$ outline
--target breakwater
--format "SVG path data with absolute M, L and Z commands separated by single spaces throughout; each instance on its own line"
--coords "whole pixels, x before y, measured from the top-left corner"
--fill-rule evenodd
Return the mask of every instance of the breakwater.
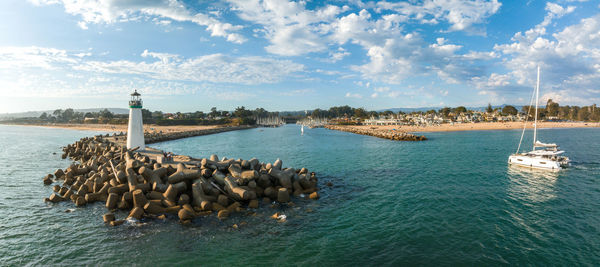
M 255 128 L 255 126 L 242 125 L 244 126 L 234 126 L 215 128 L 211 129 L 193 130 L 189 131 L 167 132 L 168 133 L 160 132 L 153 132 L 155 133 L 147 132 L 144 135 L 146 144 L 150 144 L 160 142 L 198 136 L 220 133 L 231 131 L 248 129 Z
M 375 129 L 363 128 L 357 128 L 349 126 L 330 125 L 326 125 L 325 128 L 332 130 L 342 131 L 347 132 L 364 135 L 367 135 L 382 138 L 399 141 L 423 141 L 428 139 L 422 135 L 417 135 L 409 133 L 396 131 Z
M 290 203 L 293 197 L 300 197 L 318 199 L 317 179 L 315 173 L 309 173 L 307 169 L 282 168 L 282 160 L 277 160 L 273 163 L 263 163 L 254 157 L 250 160 L 219 158 L 215 155 L 200 160 L 185 156 L 161 163 L 163 152 L 151 148 L 141 151 L 130 150 L 112 141 L 119 136 L 98 135 L 93 137 L 86 137 L 63 148 L 63 159 L 69 158 L 76 162 L 64 170 L 59 169 L 43 178 L 44 185 L 53 185 L 54 192 L 45 201 L 54 203 L 71 200 L 76 206 L 83 206 L 96 202 L 103 202 L 109 212 L 103 216 L 104 222 L 114 226 L 125 222 L 116 218 L 114 211 L 119 210 L 129 211 L 127 218 L 141 219 L 146 218 L 157 218 L 166 219 L 168 214 L 178 217 L 182 223 L 189 223 L 196 217 L 216 213 L 219 219 L 224 219 L 234 212 L 258 208 L 261 203 Z M 274 216 L 279 220 L 285 220 L 285 216 Z

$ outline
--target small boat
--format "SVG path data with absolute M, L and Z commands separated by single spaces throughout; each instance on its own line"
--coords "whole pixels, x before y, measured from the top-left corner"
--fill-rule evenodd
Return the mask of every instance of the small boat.
M 304 125 L 301 125 L 301 135 L 305 134 L 304 133 Z
M 565 152 L 559 149 L 558 145 L 554 144 L 543 143 L 537 140 L 537 120 L 539 95 L 540 73 L 540 69 L 538 65 L 537 79 L 537 83 L 535 91 L 535 99 L 536 103 L 535 108 L 535 116 L 533 138 L 533 150 L 528 152 L 519 153 L 520 148 L 524 133 L 527 120 L 526 121 L 516 153 L 509 156 L 508 163 L 509 165 L 513 165 L 525 167 L 545 170 L 558 171 L 568 166 L 570 161 L 568 157 L 561 155 Z

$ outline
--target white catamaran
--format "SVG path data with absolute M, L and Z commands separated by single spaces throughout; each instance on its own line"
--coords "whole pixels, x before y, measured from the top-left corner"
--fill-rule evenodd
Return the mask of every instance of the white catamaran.
M 540 74 L 540 69 L 538 65 L 537 79 L 537 83 L 535 91 L 535 115 L 533 139 L 533 151 L 520 153 L 519 152 L 525 130 L 525 126 L 524 126 L 518 148 L 516 153 L 509 156 L 508 162 L 510 165 L 514 165 L 532 168 L 557 171 L 569 165 L 569 158 L 561 155 L 565 152 L 559 149 L 558 145 L 543 143 L 537 140 L 537 125 L 538 103 L 539 96 Z M 525 124 L 526 126 L 527 121 L 526 119 Z

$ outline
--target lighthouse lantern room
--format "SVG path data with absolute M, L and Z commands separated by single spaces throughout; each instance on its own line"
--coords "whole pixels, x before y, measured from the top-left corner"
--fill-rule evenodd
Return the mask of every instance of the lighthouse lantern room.
M 140 97 L 141 95 L 135 90 L 131 95 L 131 99 L 129 102 L 130 111 L 129 114 L 128 131 L 127 136 L 127 148 L 130 149 L 138 147 L 140 151 L 145 149 L 144 131 L 143 128 L 142 111 L 141 113 L 142 105 L 142 101 Z

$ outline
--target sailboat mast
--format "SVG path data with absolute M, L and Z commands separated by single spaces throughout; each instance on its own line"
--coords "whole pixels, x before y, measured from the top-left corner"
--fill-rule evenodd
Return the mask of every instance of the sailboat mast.
M 537 71 L 537 75 L 536 94 L 536 98 L 535 117 L 534 127 L 533 146 L 533 150 L 535 150 L 535 144 L 537 140 L 537 124 L 538 110 L 539 96 L 540 76 L 540 66 L 538 65 Z

